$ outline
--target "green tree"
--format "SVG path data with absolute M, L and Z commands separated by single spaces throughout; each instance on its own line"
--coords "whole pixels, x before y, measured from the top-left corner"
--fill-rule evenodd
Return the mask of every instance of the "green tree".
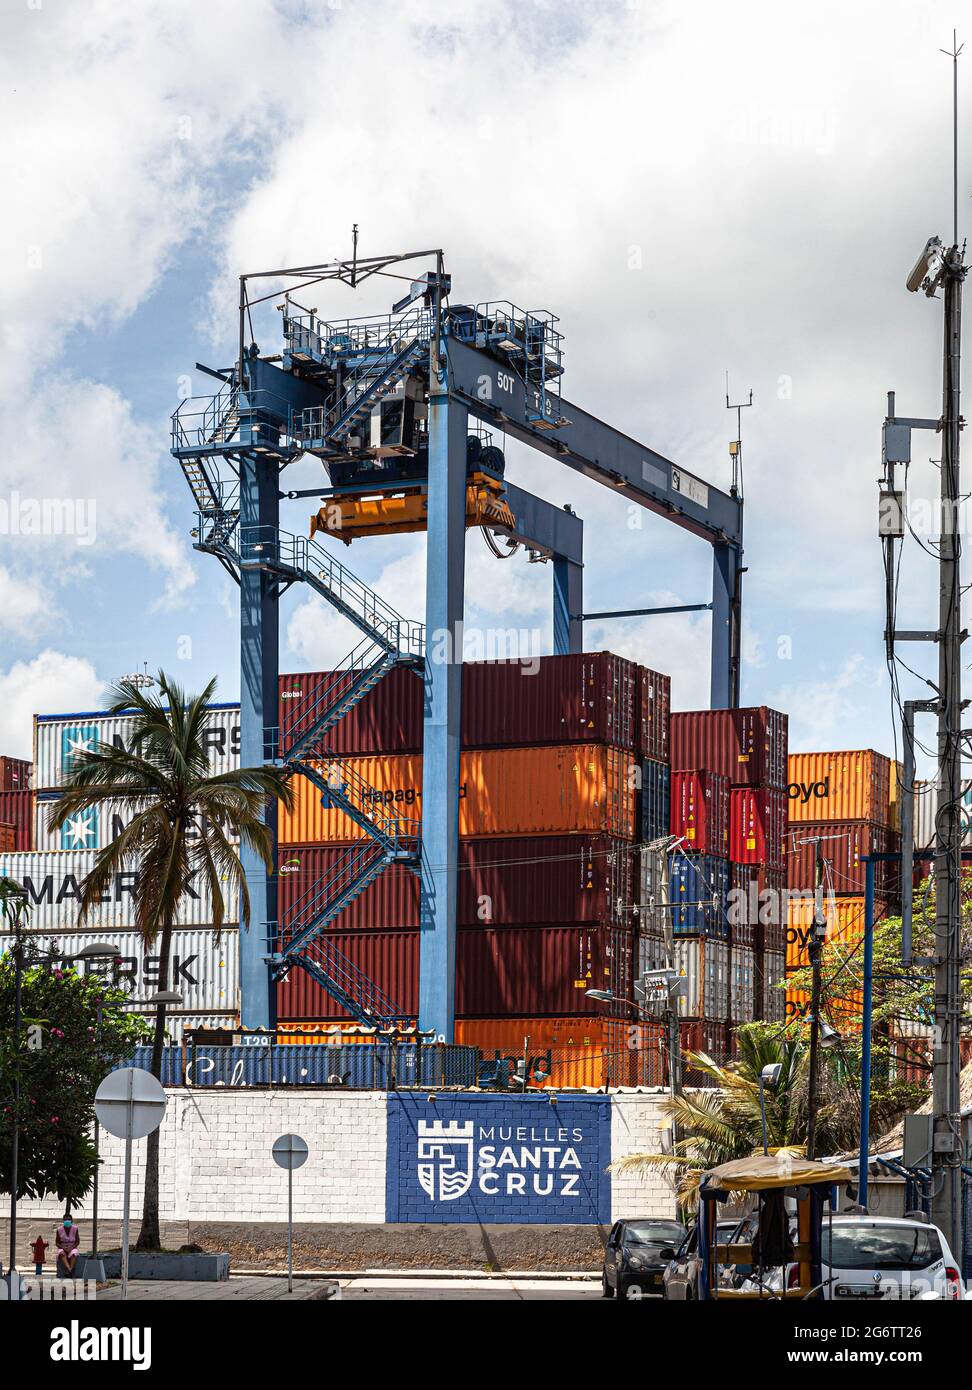
M 47 954 L 44 943 L 25 928 L 22 913 L 13 921 L 5 910 L 6 923 L 15 927 L 12 947 L 0 959 L 0 1185 L 9 1193 L 12 1183 L 12 1142 L 15 1118 L 18 1122 L 18 1197 L 40 1197 L 54 1192 L 62 1203 L 76 1204 L 91 1187 L 96 1161 L 90 1134 L 95 1090 L 112 1065 L 131 1055 L 133 1048 L 150 1037 L 146 1021 L 122 1012 L 127 995 L 96 977 L 38 963 L 38 956 Z M 21 1020 L 19 1037 L 15 1037 L 16 952 L 21 952 Z M 0 908 L 11 902 L 10 880 L 0 881 Z
M 108 714 L 132 716 L 130 749 L 104 744 L 75 756 L 48 821 L 51 831 L 60 829 L 70 817 L 92 805 L 111 802 L 130 817 L 116 838 L 97 854 L 94 868 L 81 887 L 81 921 L 91 912 L 120 870 L 138 868 L 133 897 L 134 924 L 148 946 L 158 941 L 159 991 L 167 990 L 171 939 L 185 885 L 193 878 L 209 892 L 213 905 L 213 933 L 218 937 L 226 917 L 223 883 L 239 894 L 241 928 L 249 926 L 251 906 L 237 844 L 244 844 L 260 856 L 269 874 L 273 872 L 272 839 L 264 818 L 267 803 L 275 798 L 290 808 L 293 795 L 286 770 L 270 766 L 240 769 L 212 775 L 205 740 L 216 683 L 212 680 L 199 695 L 190 695 L 160 670 L 157 693 L 123 679 L 109 692 Z M 146 1140 L 146 1170 L 142 1222 L 137 1244 L 138 1249 L 159 1248 L 159 1131 Z M 165 1004 L 156 1008 L 151 1069 L 160 1078 L 165 1031 Z

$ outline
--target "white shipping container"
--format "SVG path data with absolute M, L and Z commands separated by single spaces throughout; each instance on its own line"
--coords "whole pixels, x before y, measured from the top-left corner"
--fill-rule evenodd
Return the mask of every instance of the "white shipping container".
M 49 818 L 58 798 L 49 794 L 34 796 L 34 815 L 33 846 L 37 851 L 56 852 L 79 850 L 100 850 L 111 842 L 137 813 L 115 801 L 95 802 L 73 814 L 58 831 L 48 829 Z M 239 837 L 230 836 L 231 842 L 236 843 Z
M 90 750 L 102 742 L 129 749 L 133 722 L 132 715 L 111 716 L 98 711 L 55 715 L 34 715 L 34 746 L 33 787 L 38 790 L 60 788 L 74 756 L 79 752 Z M 212 705 L 204 740 L 210 753 L 211 768 L 215 774 L 229 771 L 239 767 L 240 741 L 240 707 L 238 703 Z
M 239 1001 L 239 928 L 224 928 L 217 943 L 212 929 L 204 927 L 173 931 L 167 985 L 183 997 L 179 1009 L 184 1012 L 229 1012 L 237 1009 Z M 86 945 L 103 942 L 115 948 L 118 959 L 77 962 L 80 973 L 103 974 L 131 995 L 133 1001 L 144 1001 L 159 988 L 158 941 L 148 948 L 139 933 L 132 931 L 102 931 L 54 933 L 33 931 L 29 934 L 45 954 L 58 953 L 65 962 L 75 961 L 79 953 Z M 0 935 L 0 955 L 10 948 L 14 938 L 9 934 Z M 144 1011 L 151 1011 L 153 1006 L 145 1004 Z
M 78 931 L 81 885 L 94 866 L 94 852 L 68 852 L 32 851 L 0 854 L 0 875 L 14 880 L 25 888 L 29 906 L 28 923 L 31 930 L 49 932 Z M 132 927 L 133 917 L 132 896 L 137 878 L 135 867 L 118 873 L 98 904 L 90 912 L 84 924 L 85 931 Z M 206 884 L 195 874 L 182 899 L 175 926 L 206 926 L 213 921 L 213 901 Z M 226 881 L 224 885 L 225 921 L 231 924 L 239 922 L 239 893 Z
M 664 851 L 641 847 L 640 855 L 636 920 L 642 932 L 650 932 L 657 936 L 670 934 L 672 930 L 669 889 L 668 854 Z
M 914 840 L 916 850 L 934 847 L 936 832 L 935 823 L 939 801 L 939 791 L 933 781 L 915 782 L 914 801 Z M 962 780 L 962 793 L 960 805 L 960 815 L 963 832 L 962 844 L 966 847 L 972 846 L 972 780 Z
M 761 961 L 757 963 L 761 997 L 759 1008 L 761 1018 L 766 1021 L 782 1023 L 785 1015 L 785 991 L 777 986 L 785 979 L 785 952 L 777 952 L 763 951 Z
M 663 969 L 669 964 L 668 953 L 665 942 L 661 937 L 653 934 L 647 935 L 643 932 L 639 935 L 638 946 L 638 972 L 639 976 L 651 971 Z
M 731 1000 L 730 1009 L 732 1021 L 736 1023 L 751 1022 L 755 1016 L 755 953 L 752 947 L 742 946 L 733 943 L 731 951 Z
M 729 945 L 727 941 L 700 937 L 676 937 L 674 943 L 674 967 L 685 980 L 685 993 L 679 998 L 679 1015 L 688 1018 L 704 1018 L 719 1022 L 727 1021 L 729 1012 Z

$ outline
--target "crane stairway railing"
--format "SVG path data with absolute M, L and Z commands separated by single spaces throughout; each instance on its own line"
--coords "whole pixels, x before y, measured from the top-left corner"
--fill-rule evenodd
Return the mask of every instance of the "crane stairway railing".
M 369 1026 L 387 1026 L 410 1021 L 409 1017 L 387 996 L 383 990 L 362 971 L 325 935 L 305 944 L 300 954 L 284 957 L 275 968 L 285 971 L 293 964 L 304 970 L 339 1004 L 343 1007 L 358 1021 Z
M 343 445 L 358 425 L 396 386 L 400 378 L 428 352 L 428 343 L 420 337 L 415 337 L 403 344 L 400 338 L 390 341 L 383 350 L 365 352 L 360 362 L 345 376 L 338 389 L 324 406 L 307 408 L 295 423 L 295 436 L 303 442 L 325 439 L 335 445 Z
M 299 953 L 307 942 L 328 926 L 358 898 L 395 858 L 375 840 L 367 839 L 345 848 L 322 877 L 314 881 L 294 903 L 287 914 L 285 943 L 280 948 L 284 956 Z
M 312 763 L 293 760 L 290 766 L 313 783 L 321 793 L 321 806 L 342 810 L 367 835 L 373 838 L 393 857 L 417 854 L 421 821 L 399 815 L 386 802 L 384 793 L 374 788 L 358 773 L 349 758 L 333 758 L 328 762 Z
M 320 743 L 329 730 L 354 709 L 390 670 L 401 661 L 399 655 L 367 636 L 321 686 L 309 692 L 298 701 L 288 701 L 279 732 L 279 756 L 286 760 L 302 757 L 329 757 L 329 751 Z
M 376 643 L 403 658 L 424 658 L 425 646 L 424 623 L 404 618 L 374 591 L 316 541 L 289 533 L 272 526 L 248 526 L 241 527 L 240 548 L 241 560 L 244 565 L 267 568 L 307 583 Z

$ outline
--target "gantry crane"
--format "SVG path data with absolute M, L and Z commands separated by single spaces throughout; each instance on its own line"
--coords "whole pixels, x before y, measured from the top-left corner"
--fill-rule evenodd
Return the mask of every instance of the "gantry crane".
M 552 563 L 555 652 L 580 652 L 585 618 L 582 599 L 582 519 L 507 482 L 498 433 L 545 453 L 709 542 L 713 550 L 712 602 L 684 606 L 712 610 L 711 702 L 714 708 L 736 705 L 739 695 L 743 498 L 735 488 L 725 494 L 562 397 L 563 339 L 555 316 L 502 302 L 453 305 L 442 250 L 359 258 L 344 260 L 240 276 L 238 360 L 224 371 L 196 365 L 222 383 L 214 395 L 182 401 L 172 419 L 172 445 L 196 505 L 195 547 L 216 557 L 239 584 L 241 600 L 241 754 L 244 764 L 284 763 L 316 785 L 324 805 L 338 807 L 356 823 L 364 837 L 341 854 L 326 879 L 309 887 L 283 928 L 277 923 L 276 880 L 244 846 L 244 866 L 256 920 L 241 940 L 241 1014 L 247 1028 L 273 1025 L 273 982 L 295 967 L 306 971 L 359 1021 L 385 1025 L 405 1022 L 401 1008 L 336 948 L 325 929 L 390 863 L 406 863 L 422 885 L 419 1026 L 451 1041 L 454 1017 L 464 542 L 468 524 L 524 545 Z M 396 665 L 413 666 L 425 687 L 421 825 L 388 805 L 330 746 L 329 731 Z M 362 636 L 332 682 L 289 710 L 285 727 L 278 723 L 279 598 L 295 583 L 306 584 L 357 626 Z M 425 622 L 407 619 L 352 573 L 318 537 L 341 539 L 424 529 L 428 533 Z M 379 276 L 408 286 L 388 314 L 334 321 L 297 302 L 307 288 L 335 280 L 354 288 Z M 283 315 L 282 352 L 263 356 L 252 340 L 252 311 L 273 299 Z M 280 530 L 280 500 L 305 496 L 321 502 L 307 537 Z M 321 459 L 326 481 L 316 488 L 283 492 L 282 470 L 307 454 Z M 427 267 L 414 279 L 403 271 L 418 260 Z M 659 611 L 635 608 L 611 616 Z M 276 809 L 267 812 L 275 838 Z

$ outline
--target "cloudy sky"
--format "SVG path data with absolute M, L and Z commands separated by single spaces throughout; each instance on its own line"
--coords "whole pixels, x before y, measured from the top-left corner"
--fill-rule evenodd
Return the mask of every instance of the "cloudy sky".
M 881 426 L 890 387 L 903 414 L 939 414 L 940 305 L 906 293 L 903 280 L 928 235 L 951 229 L 951 67 L 945 56 L 955 15 L 931 3 L 667 3 L 663 0 L 317 0 L 103 3 L 98 0 L 27 0 L 5 7 L 2 51 L 6 178 L 0 266 L 5 398 L 0 456 L 0 751 L 29 754 L 32 713 L 96 707 L 106 682 L 147 662 L 197 686 L 216 673 L 224 699 L 238 695 L 236 591 L 216 562 L 190 549 L 191 498 L 168 448 L 168 416 L 181 397 L 210 389 L 194 362 L 223 365 L 234 357 L 236 275 L 274 264 L 300 264 L 345 255 L 357 220 L 363 254 L 443 245 L 458 302 L 500 298 L 558 313 L 566 336 L 565 395 L 718 486 L 729 485 L 725 371 L 734 399 L 755 392 L 743 423 L 747 509 L 743 700 L 789 710 L 794 748 L 893 747 L 883 632 L 882 564 L 875 533 Z M 555 503 L 570 502 L 586 521 L 586 606 L 601 609 L 709 599 L 710 548 L 650 515 L 633 531 L 622 499 L 537 455 L 512 448 L 509 474 Z M 701 615 L 588 625 L 586 639 L 672 673 L 677 707 L 707 702 L 709 615 Z M 550 568 L 491 558 L 476 531 L 466 543 L 469 622 L 538 632 L 550 651 Z M 422 544 L 405 538 L 359 542 L 340 556 L 409 616 L 422 616 Z M 313 596 L 286 599 L 280 669 L 313 669 L 338 660 L 357 638 Z M 911 541 L 901 570 L 902 625 L 931 626 L 937 597 L 930 557 Z M 69 500 L 72 535 L 16 534 L 25 501 Z M 336 288 L 316 305 L 327 318 L 385 309 L 385 297 Z M 935 495 L 936 435 L 915 438 L 914 494 Z M 961 219 L 967 225 L 971 140 L 960 148 Z M 305 532 L 308 504 L 288 508 L 286 525 Z M 293 469 L 293 487 L 318 481 L 317 464 Z M 272 318 L 260 330 L 261 351 L 276 351 Z M 965 112 L 972 110 L 969 70 L 959 62 Z M 917 647 L 906 655 L 932 672 L 931 654 Z

